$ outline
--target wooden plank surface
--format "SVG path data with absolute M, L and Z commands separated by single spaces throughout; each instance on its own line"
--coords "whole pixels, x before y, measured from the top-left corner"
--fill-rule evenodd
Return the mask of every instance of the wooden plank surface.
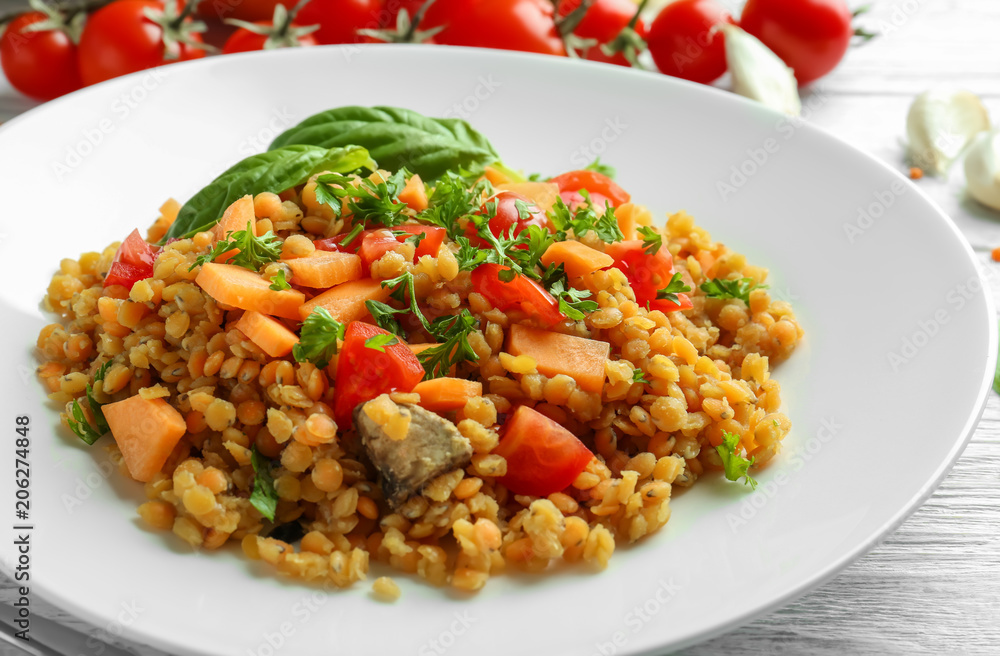
M 824 586 L 784 608 L 725 635 L 681 652 L 686 656 L 800 654 L 812 656 L 898 654 L 1000 654 L 1000 397 L 993 396 L 970 444 L 950 475 L 924 506 L 866 556 Z M 963 87 L 982 95 L 996 121 L 1000 121 L 1000 0 L 877 0 L 862 22 L 882 36 L 852 51 L 838 69 L 807 93 L 824 99 L 808 120 L 905 171 L 902 142 L 907 108 L 915 95 L 938 84 Z M 983 209 L 965 196 L 962 170 L 953 170 L 947 180 L 921 180 L 920 186 L 951 215 L 988 267 L 1000 275 L 1000 266 L 989 260 L 989 249 L 1000 245 L 1000 214 Z M 0 120 L 5 120 L 33 106 L 0 81 Z M 95 629 L 44 604 L 38 612 L 82 631 Z M 141 656 L 159 656 L 161 652 L 134 644 L 128 647 Z M 732 590 L 719 590 L 719 594 L 752 594 L 735 583 Z M 727 7 L 738 8 L 739 0 L 722 0 Z M 0 595 L 5 604 L 9 596 L 9 583 Z M 16 3 L 0 0 L 0 11 Z M 0 646 L 0 654 L 17 653 Z

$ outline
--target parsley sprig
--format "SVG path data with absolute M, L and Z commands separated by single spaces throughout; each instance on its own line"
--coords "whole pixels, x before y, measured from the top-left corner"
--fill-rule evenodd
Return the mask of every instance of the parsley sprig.
M 438 180 L 428 200 L 428 208 L 416 216 L 419 222 L 444 227 L 447 231 L 448 237 L 453 240 L 462 235 L 464 231 L 459 219 L 466 217 L 479 210 L 485 196 L 493 195 L 494 191 L 490 182 L 484 178 L 474 181 L 477 176 L 449 171 L 445 176 Z
M 559 310 L 569 318 L 575 321 L 579 321 L 585 319 L 585 313 L 596 311 L 599 307 L 597 302 L 589 299 L 593 294 L 588 290 L 580 290 L 569 286 L 564 279 L 558 279 L 549 286 L 549 292 L 558 300 Z
M 377 223 L 389 228 L 400 224 L 406 220 L 408 216 L 403 212 L 409 207 L 398 199 L 399 194 L 406 186 L 407 169 L 401 168 L 384 181 L 377 182 L 369 178 L 358 179 L 335 173 L 322 174 L 316 180 L 316 197 L 318 201 L 327 205 L 338 215 L 343 214 L 345 206 L 350 212 L 355 226 L 367 223 Z
M 524 275 L 537 280 L 541 277 L 537 270 L 541 256 L 556 239 L 554 235 L 541 226 L 531 225 L 524 229 L 515 238 L 513 235 L 514 227 L 509 228 L 508 233 L 498 237 L 489 230 L 488 218 L 475 217 L 478 235 L 489 244 L 490 248 L 479 248 L 474 246 L 467 237 L 458 237 L 456 241 L 460 247 L 456 255 L 460 270 L 472 270 L 484 263 L 494 263 L 507 268 L 498 275 L 503 282 L 510 282 L 517 274 Z
M 271 471 L 271 462 L 258 451 L 255 444 L 251 450 L 251 462 L 254 472 L 254 479 L 253 490 L 249 500 L 252 505 L 267 519 L 273 521 L 277 507 L 278 497 L 274 485 L 273 477 Z
M 102 436 L 110 431 L 99 402 L 95 399 L 92 386 L 89 382 L 86 386 L 86 399 L 94 422 L 93 427 L 89 422 L 78 400 L 73 400 L 70 409 L 70 414 L 67 418 L 67 422 L 71 430 L 87 444 L 92 445 Z M 113 362 L 113 360 L 108 360 L 95 372 L 94 382 L 103 380 L 105 375 Z
M 749 473 L 749 469 L 755 462 L 754 456 L 747 460 L 740 452 L 740 438 L 738 434 L 723 432 L 723 443 L 715 447 L 722 461 L 726 478 L 731 481 L 737 481 L 744 477 L 744 483 L 750 485 L 752 490 L 756 489 L 757 482 Z
M 679 304 L 679 299 L 677 294 L 691 291 L 691 288 L 684 283 L 680 273 L 674 273 L 666 287 L 657 290 L 657 300 L 667 300 L 675 304 Z
M 416 316 L 420 322 L 428 332 L 431 332 L 431 323 L 422 312 L 419 307 L 415 290 L 415 281 L 412 272 L 408 271 L 395 278 L 387 280 L 383 280 L 380 285 L 384 288 L 393 288 L 390 296 L 400 302 L 409 307 L 409 312 Z
M 236 231 L 230 231 L 224 239 L 220 239 L 213 247 L 209 253 L 199 256 L 188 270 L 190 271 L 197 267 L 216 260 L 220 256 L 232 250 L 238 250 L 235 254 L 226 259 L 226 263 L 243 267 L 255 272 L 263 266 L 276 261 L 281 257 L 282 242 L 271 230 L 258 237 L 254 233 L 249 221 L 246 230 Z
M 617 173 L 616 169 L 613 166 L 602 163 L 600 157 L 598 157 L 592 162 L 583 168 L 586 170 L 594 171 L 605 175 L 610 178 L 615 178 Z
M 285 276 L 285 271 L 281 268 L 273 278 L 269 287 L 272 291 L 281 291 L 290 289 L 291 287 Z
M 587 201 L 575 210 L 571 210 L 561 198 L 557 199 L 549 214 L 550 219 L 557 231 L 556 239 L 562 241 L 566 239 L 570 229 L 579 240 L 592 231 L 596 233 L 597 237 L 606 243 L 611 243 L 623 240 L 624 236 L 619 227 L 614 209 L 610 204 L 606 205 L 603 215 L 598 215 L 586 190 L 581 190 L 581 194 Z
M 752 291 L 759 288 L 767 288 L 767 285 L 759 285 L 751 278 L 745 277 L 737 279 L 727 279 L 715 278 L 705 282 L 700 285 L 700 289 L 705 292 L 707 297 L 719 299 L 741 299 L 749 306 L 750 301 L 749 296 Z
M 385 303 L 370 299 L 365 302 L 366 307 L 378 326 L 385 330 L 397 335 L 405 335 L 395 315 L 400 314 L 405 314 L 410 311 L 408 308 L 396 309 Z
M 636 229 L 643 236 L 644 248 L 644 252 L 649 255 L 656 255 L 663 244 L 663 237 L 661 233 L 653 227 L 647 226 L 641 226 Z
M 297 362 L 310 362 L 323 369 L 338 351 L 338 340 L 344 340 L 346 326 L 333 318 L 325 308 L 317 307 L 306 319 L 302 325 L 299 342 L 293 346 L 292 354 Z
M 639 368 L 635 368 L 633 371 L 633 382 L 636 382 L 644 384 L 649 384 L 650 382 L 645 376 L 645 372 Z
M 427 380 L 448 375 L 452 366 L 465 361 L 478 361 L 479 359 L 468 340 L 468 335 L 477 328 L 477 320 L 467 309 L 463 309 L 459 314 L 442 316 L 433 322 L 429 331 L 440 343 L 436 346 L 425 349 L 417 356 L 425 370 Z
M 377 334 L 367 339 L 364 343 L 364 347 L 380 352 L 385 353 L 385 346 L 392 346 L 400 343 L 398 339 L 395 335 L 387 334 Z

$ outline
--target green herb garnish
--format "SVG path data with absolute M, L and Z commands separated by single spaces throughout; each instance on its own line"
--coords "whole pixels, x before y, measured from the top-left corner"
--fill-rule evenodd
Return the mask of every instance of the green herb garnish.
M 755 458 L 752 457 L 748 460 L 738 452 L 740 448 L 740 436 L 733 433 L 723 432 L 723 443 L 716 447 L 722 461 L 726 478 L 731 481 L 737 481 L 743 477 L 745 484 L 751 485 L 751 489 L 756 489 L 757 482 L 749 473 L 749 468 L 754 464 Z
M 395 314 L 405 314 L 410 311 L 407 309 L 397 309 L 393 308 L 387 304 L 374 300 L 367 300 L 365 303 L 366 307 L 379 327 L 397 335 L 402 335 L 403 331 L 399 323 L 395 318 Z
M 93 427 L 89 422 L 78 400 L 74 399 L 71 404 L 70 414 L 67 418 L 67 422 L 71 430 L 87 444 L 92 445 L 101 437 L 110 431 L 102 410 L 102 405 L 95 398 L 91 384 L 86 385 L 86 398 L 94 423 Z M 103 380 L 105 375 L 112 364 L 114 360 L 109 360 L 98 368 L 94 376 L 94 382 Z
M 369 178 L 353 178 L 340 174 L 331 173 L 321 175 L 316 178 L 316 197 L 318 201 L 327 205 L 339 216 L 343 214 L 345 205 L 350 212 L 354 226 L 370 223 L 377 223 L 388 228 L 401 224 L 408 217 L 404 213 L 408 206 L 398 200 L 398 196 L 405 186 L 406 168 L 397 171 L 384 181 L 376 182 Z
M 468 335 L 476 329 L 477 320 L 466 308 L 457 315 L 448 315 L 440 317 L 433 322 L 429 331 L 440 343 L 436 346 L 424 350 L 417 355 L 426 372 L 425 378 L 430 379 L 448 375 L 452 366 L 465 361 L 478 361 L 479 359 L 468 341 Z
M 617 174 L 616 169 L 612 166 L 601 163 L 600 157 L 597 157 L 594 161 L 587 165 L 584 169 L 600 173 L 610 178 L 615 178 Z
M 300 333 L 300 340 L 293 348 L 292 353 L 297 362 L 310 362 L 323 369 L 338 351 L 338 340 L 344 340 L 346 326 L 333 318 L 325 308 L 316 307 L 303 323 Z
M 209 253 L 199 256 L 188 270 L 190 271 L 197 267 L 213 261 L 220 256 L 237 248 L 238 252 L 228 258 L 225 263 L 242 267 L 256 272 L 263 266 L 279 260 L 281 256 L 282 242 L 271 230 L 258 238 L 254 233 L 249 221 L 246 230 L 230 232 L 215 244 Z
M 645 378 L 645 373 L 639 368 L 635 368 L 633 372 L 633 382 L 636 383 L 648 384 L 651 382 Z
M 741 299 L 749 306 L 749 296 L 752 291 L 759 288 L 767 288 L 767 285 L 757 285 L 752 278 L 745 277 L 738 279 L 725 279 L 715 278 L 707 281 L 701 284 L 700 288 L 709 298 L 724 299 Z
M 582 238 L 591 231 L 595 232 L 599 238 L 606 243 L 611 243 L 623 240 L 624 236 L 619 227 L 613 208 L 610 204 L 606 205 L 604 214 L 599 216 L 593 208 L 589 195 L 585 190 L 581 190 L 581 194 L 588 201 L 574 211 L 569 208 L 561 198 L 557 199 L 555 204 L 549 214 L 550 219 L 557 231 L 556 240 L 564 241 L 571 229 L 575 237 Z
M 691 291 L 691 288 L 684 283 L 680 273 L 674 273 L 671 279 L 665 288 L 657 290 L 657 300 L 667 300 L 672 303 L 679 304 L 679 299 L 677 294 Z
M 661 233 L 654 228 L 649 226 L 641 226 L 636 229 L 643 236 L 644 248 L 644 252 L 649 255 L 656 255 L 662 246 L 663 238 Z
M 419 308 L 415 291 L 414 275 L 408 271 L 396 278 L 388 280 L 383 280 L 380 285 L 384 288 L 393 288 L 390 296 L 406 306 L 407 302 L 410 312 L 417 317 L 420 322 L 429 333 L 431 329 L 431 324 Z
M 277 507 L 278 497 L 274 487 L 270 461 L 261 454 L 254 445 L 251 450 L 251 462 L 254 472 L 254 481 L 253 490 L 249 500 L 252 505 L 267 519 L 273 521 Z
M 290 289 L 291 287 L 286 279 L 284 270 L 280 269 L 272 279 L 269 289 L 276 291 L 281 291 Z
M 559 310 L 569 318 L 575 321 L 579 321 L 585 319 L 585 313 L 596 311 L 599 307 L 598 302 L 591 300 L 586 300 L 593 294 L 588 290 L 581 290 L 568 286 L 563 278 L 554 282 L 549 288 L 549 292 L 558 300 Z
M 395 335 L 385 334 L 378 334 L 367 339 L 364 344 L 365 347 L 374 350 L 384 353 L 386 346 L 392 346 L 400 343 Z

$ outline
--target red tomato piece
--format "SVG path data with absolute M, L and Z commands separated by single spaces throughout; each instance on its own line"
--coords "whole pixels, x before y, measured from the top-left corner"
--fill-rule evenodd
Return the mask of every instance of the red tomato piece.
M 153 277 L 154 264 L 156 256 L 159 251 L 143 240 L 136 228 L 128 236 L 119 247 L 112 262 L 109 272 L 104 281 L 103 286 L 121 285 L 130 290 L 137 281 Z
M 396 344 L 382 347 L 384 352 L 364 346 L 367 340 L 377 335 L 389 335 L 390 333 L 374 325 L 354 320 L 347 327 L 344 340 L 337 362 L 335 382 L 334 418 L 341 430 L 347 430 L 352 423 L 352 414 L 356 407 L 382 394 L 396 391 L 409 392 L 425 376 L 425 371 L 416 356 L 405 343 L 397 340 Z
M 496 237 L 508 237 L 512 228 L 515 237 L 531 225 L 536 225 L 549 230 L 549 221 L 545 213 L 526 197 L 511 191 L 500 191 L 492 199 L 496 204 L 496 214 L 488 223 L 489 230 Z M 489 247 L 489 243 L 478 235 L 475 227 L 470 223 L 466 228 L 466 235 L 472 244 L 479 247 Z M 521 218 L 518 209 L 518 200 L 525 204 L 528 214 L 527 218 Z M 485 205 L 477 212 L 482 215 L 487 214 Z M 525 244 L 522 248 L 528 248 Z
M 805 85 L 830 72 L 841 60 L 849 47 L 854 31 L 852 24 L 852 13 L 844 0 L 748 0 L 742 11 L 740 26 L 759 39 L 780 57 L 794 72 L 799 83 Z
M 503 311 L 513 308 L 519 309 L 535 318 L 546 327 L 562 322 L 566 317 L 559 309 L 559 303 L 540 284 L 529 278 L 516 273 L 512 281 L 504 282 L 499 276 L 501 271 L 509 271 L 509 267 L 488 263 L 479 266 L 472 272 L 471 277 L 473 288 L 482 295 L 495 307 Z
M 311 0 L 298 14 L 296 22 L 301 25 L 321 25 L 313 35 L 320 44 L 362 43 L 372 41 L 372 39 L 357 34 L 358 29 L 375 29 L 379 27 L 383 11 L 383 0 Z
M 84 85 L 94 84 L 108 79 L 174 62 L 200 58 L 205 56 L 205 50 L 183 43 L 175 42 L 170 47 L 170 58 L 163 38 L 165 29 L 145 15 L 147 10 L 162 17 L 165 5 L 159 0 L 115 0 L 89 16 L 79 44 L 79 68 Z M 195 42 L 201 42 L 201 34 L 188 30 L 188 36 Z M 190 28 L 191 19 L 185 19 L 185 27 Z
M 225 54 L 263 50 L 269 38 L 268 34 L 261 34 L 239 27 L 226 41 L 222 51 Z M 294 41 L 289 37 L 287 43 L 280 41 L 279 47 L 290 47 L 299 46 L 303 47 L 319 45 L 317 41 L 312 34 L 303 34 L 295 37 Z M 273 27 L 273 23 L 266 21 L 259 21 L 254 24 L 263 27 Z M 301 28 L 297 25 L 293 24 L 288 27 L 293 31 Z
M 521 405 L 504 423 L 500 442 L 493 452 L 504 457 L 507 462 L 507 473 L 498 480 L 515 494 L 544 497 L 563 490 L 570 485 L 592 460 L 593 454 L 576 436 L 557 422 L 527 406 Z
M 435 226 L 413 225 L 394 226 L 391 231 L 408 233 L 401 235 L 393 235 L 397 242 L 403 243 L 409 236 L 423 234 L 424 238 L 420 242 L 415 251 L 416 259 L 425 255 L 435 256 L 444 240 L 447 231 L 443 228 Z M 377 230 L 364 230 L 347 244 L 343 244 L 346 234 L 338 235 L 333 237 L 314 241 L 314 247 L 320 250 L 335 251 L 358 253 L 362 246 L 366 237 Z
M 63 30 L 24 31 L 31 25 L 49 19 L 43 12 L 31 11 L 20 15 L 8 23 L 0 41 L 0 60 L 4 74 L 13 87 L 22 93 L 38 100 L 49 100 L 76 90 L 82 86 L 78 65 L 77 47 Z
M 402 243 L 389 230 L 383 229 L 368 231 L 363 238 L 358 253 L 361 257 L 363 266 L 366 271 L 370 270 L 371 264 L 378 260 L 388 252 L 399 249 Z
M 434 35 L 434 41 L 439 44 L 493 48 L 565 56 L 566 50 L 555 24 L 553 5 L 549 0 L 437 0 L 428 10 L 419 28 L 425 30 L 444 25 L 444 30 Z
M 714 28 L 719 24 L 733 21 L 727 12 L 713 0 L 678 0 L 663 8 L 651 25 L 647 38 L 648 48 L 659 70 L 663 73 L 684 79 L 707 84 L 721 76 L 727 70 L 724 39 L 721 33 L 715 33 Z
M 574 31 L 575 35 L 583 39 L 595 39 L 597 43 L 586 51 L 584 57 L 589 60 L 603 62 L 623 66 L 630 66 L 630 61 L 620 52 L 610 57 L 602 51 L 601 46 L 614 40 L 624 28 L 628 26 L 637 8 L 636 3 L 631 0 L 595 0 L 588 9 Z M 580 6 L 582 0 L 563 0 L 559 5 L 559 16 L 564 17 Z M 633 29 L 639 37 L 645 39 L 648 29 L 644 21 L 639 19 Z
M 630 200 L 630 195 L 609 177 L 596 171 L 584 170 L 575 170 L 560 175 L 550 179 L 549 182 L 555 183 L 559 188 L 561 197 L 569 204 L 566 198 L 574 199 L 573 194 L 585 189 L 590 195 L 596 207 L 604 207 L 603 201 L 607 200 L 612 206 L 616 208 Z M 562 196 L 565 192 L 569 196 Z M 582 202 L 583 196 L 578 199 Z
M 636 297 L 636 302 L 641 306 L 666 312 L 692 308 L 692 304 L 689 297 L 683 293 L 677 293 L 678 303 L 673 303 L 669 300 L 657 298 L 657 292 L 668 285 L 674 273 L 672 258 L 666 248 L 660 248 L 654 256 L 645 252 L 645 242 L 641 240 L 627 240 L 609 244 L 605 250 L 606 254 L 614 258 L 615 262 L 612 266 L 619 269 L 626 275 Z

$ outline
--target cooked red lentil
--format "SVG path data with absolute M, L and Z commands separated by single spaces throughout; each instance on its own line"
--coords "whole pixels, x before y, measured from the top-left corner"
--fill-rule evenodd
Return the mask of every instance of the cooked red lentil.
M 609 179 L 587 170 L 540 182 L 514 181 L 498 169 L 487 169 L 486 178 L 452 176 L 428 185 L 408 173 L 313 177 L 280 195 L 264 192 L 234 201 L 218 225 L 156 248 L 177 216 L 180 204 L 169 200 L 146 235 L 62 261 L 43 304 L 62 319 L 39 334 L 40 376 L 51 398 L 68 405 L 62 421 L 89 441 L 111 431 L 102 443 L 127 475 L 144 482 L 147 500 L 137 511 L 148 525 L 205 550 L 237 539 L 248 557 L 265 561 L 286 576 L 347 586 L 366 577 L 372 559 L 439 585 L 475 591 L 508 566 L 538 573 L 559 560 L 604 568 L 616 547 L 652 534 L 669 520 L 672 488 L 690 486 L 701 476 L 745 477 L 771 460 L 791 427 L 768 367 L 789 356 L 803 333 L 787 302 L 772 299 L 763 284 L 768 272 L 717 241 L 682 211 L 654 229 L 651 215 Z M 365 215 L 365 232 L 354 229 L 366 201 L 389 199 L 393 207 Z M 373 581 L 376 598 L 398 598 L 396 582 L 381 576 Z M 464 197 L 466 206 L 448 212 L 441 207 Z M 338 188 L 348 197 L 329 201 Z

